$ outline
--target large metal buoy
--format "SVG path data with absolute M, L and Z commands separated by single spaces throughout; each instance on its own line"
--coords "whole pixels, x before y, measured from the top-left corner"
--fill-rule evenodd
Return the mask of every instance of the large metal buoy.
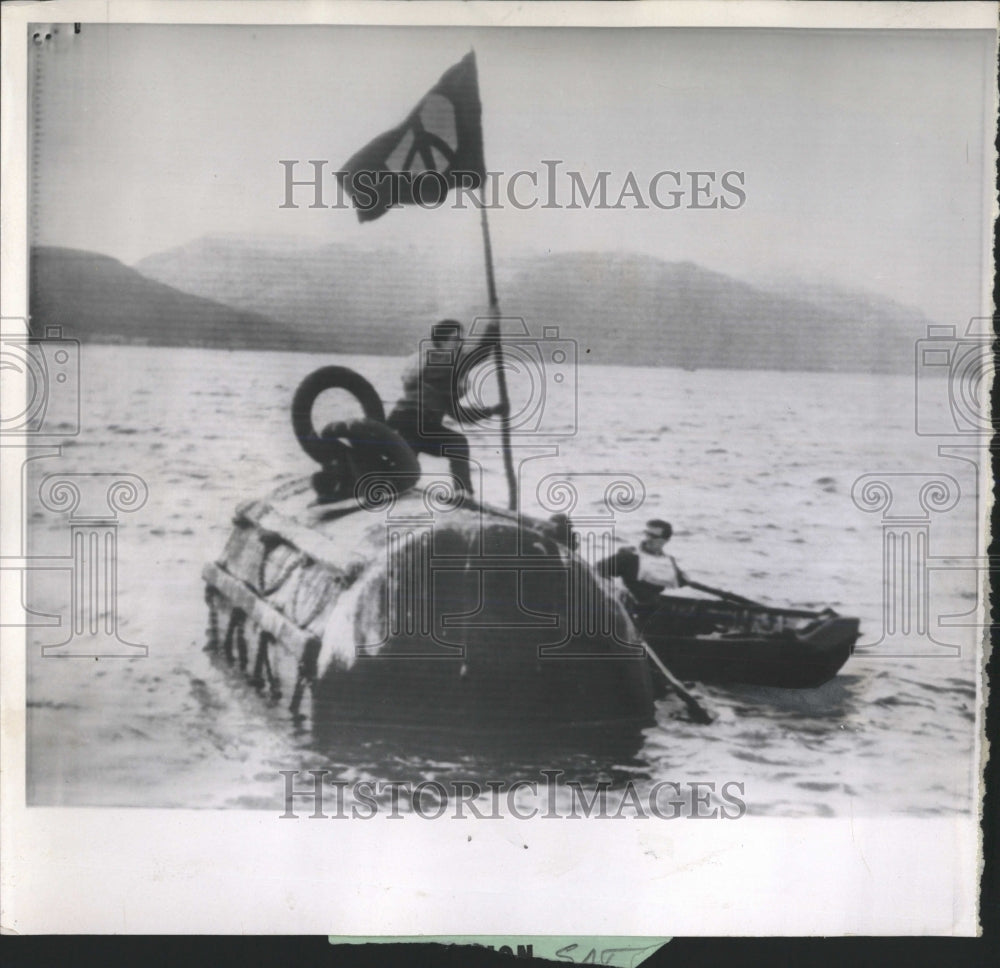
M 341 367 L 326 367 L 310 375 L 296 391 L 291 419 L 299 443 L 321 469 L 310 477 L 287 482 L 266 497 L 238 507 L 229 539 L 219 558 L 205 568 L 209 650 L 219 662 L 298 723 L 308 723 L 318 737 L 345 726 L 442 732 L 455 737 L 491 736 L 507 743 L 517 734 L 533 745 L 553 736 L 585 729 L 604 737 L 622 729 L 632 737 L 653 719 L 653 688 L 648 664 L 634 626 L 611 587 L 600 579 L 575 546 L 568 520 L 544 521 L 449 494 L 441 479 L 420 487 L 417 457 L 382 420 L 381 402 L 365 379 Z M 315 430 L 312 409 L 321 392 L 345 388 L 361 403 L 365 417 Z

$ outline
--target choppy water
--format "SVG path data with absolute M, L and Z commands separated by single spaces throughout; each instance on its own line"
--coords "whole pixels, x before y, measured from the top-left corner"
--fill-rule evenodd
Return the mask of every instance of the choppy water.
M 657 704 L 658 725 L 645 731 L 637 756 L 622 758 L 580 751 L 544 763 L 495 759 L 429 746 L 395 750 L 390 739 L 372 735 L 318 749 L 232 682 L 203 652 L 206 619 L 200 571 L 224 545 L 235 504 L 313 469 L 291 435 L 287 404 L 298 381 L 318 365 L 339 361 L 362 371 L 390 403 L 396 394 L 401 360 L 90 345 L 83 348 L 83 433 L 65 443 L 61 457 L 34 461 L 33 482 L 48 473 L 126 472 L 140 475 L 150 486 L 147 505 L 120 518 L 120 635 L 149 647 L 145 659 L 41 659 L 38 646 L 62 638 L 56 630 L 36 630 L 29 652 L 28 791 L 33 804 L 283 808 L 282 770 L 328 769 L 345 780 L 481 776 L 537 779 L 539 765 L 612 780 L 742 782 L 751 815 L 814 816 L 873 813 L 946 814 L 970 809 L 976 701 L 974 633 L 949 628 L 946 640 L 963 646 L 955 659 L 854 657 L 836 679 L 818 690 L 698 687 L 720 715 L 711 727 L 693 725 L 668 700 Z M 863 643 L 880 637 L 882 593 L 881 532 L 878 516 L 858 511 L 849 496 L 854 480 L 864 473 L 945 471 L 961 482 L 964 498 L 931 529 L 933 554 L 975 554 L 975 482 L 970 463 L 939 458 L 930 442 L 913 434 L 913 383 L 910 377 L 762 372 L 702 371 L 585 366 L 578 373 L 578 433 L 560 440 L 560 454 L 536 463 L 539 474 L 570 470 L 597 475 L 580 481 L 585 506 L 600 501 L 605 475 L 636 474 L 646 487 L 645 505 L 620 525 L 622 536 L 633 541 L 646 517 L 658 515 L 675 523 L 674 553 L 690 577 L 762 600 L 805 607 L 827 605 L 861 617 Z M 976 602 L 971 572 L 936 574 L 932 588 L 932 614 L 967 612 Z M 67 517 L 34 506 L 28 523 L 33 554 L 68 554 Z M 29 592 L 34 608 L 65 613 L 70 589 L 64 572 L 34 578 Z M 484 496 L 502 504 L 505 494 L 499 459 L 487 450 Z M 571 426 L 572 407 L 564 400 L 555 411 L 558 428 Z

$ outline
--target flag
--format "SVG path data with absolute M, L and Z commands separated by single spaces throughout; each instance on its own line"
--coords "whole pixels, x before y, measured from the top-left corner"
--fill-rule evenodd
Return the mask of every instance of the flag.
M 480 103 L 475 52 L 471 52 L 448 70 L 401 124 L 377 137 L 354 155 L 336 176 L 351 198 L 360 222 L 375 220 L 395 205 L 421 204 L 426 207 L 436 207 L 442 204 L 449 190 L 460 184 L 469 188 L 479 188 L 485 178 Z

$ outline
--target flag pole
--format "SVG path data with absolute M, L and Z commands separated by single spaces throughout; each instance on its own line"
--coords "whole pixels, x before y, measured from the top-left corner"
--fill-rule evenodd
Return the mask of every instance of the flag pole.
M 509 413 L 509 401 L 504 366 L 499 317 L 499 305 L 496 289 L 491 241 L 486 206 L 484 184 L 480 184 L 480 209 L 484 248 L 487 286 L 489 302 L 489 311 L 491 318 L 490 331 L 494 339 L 494 353 L 500 402 L 503 409 L 501 415 L 501 439 L 503 459 L 508 488 L 508 506 L 510 510 L 517 510 L 518 500 L 516 476 L 514 470 L 510 442 Z

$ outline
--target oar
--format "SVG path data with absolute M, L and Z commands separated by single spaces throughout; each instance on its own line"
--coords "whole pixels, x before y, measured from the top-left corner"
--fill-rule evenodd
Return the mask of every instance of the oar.
M 687 586 L 719 597 L 736 603 L 758 608 L 766 609 L 770 609 L 773 607 L 746 598 L 731 592 L 709 586 L 688 579 L 684 582 Z
M 700 724 L 710 724 L 717 718 L 717 714 L 682 684 L 670 671 L 648 644 L 643 643 L 647 656 L 657 668 L 674 691 L 684 702 L 693 721 Z
M 775 607 L 751 600 L 731 592 L 709 586 L 687 579 L 685 582 L 686 586 L 715 595 L 725 600 L 738 604 L 765 611 L 778 613 L 795 617 L 815 617 L 818 613 L 810 611 L 782 608 Z

